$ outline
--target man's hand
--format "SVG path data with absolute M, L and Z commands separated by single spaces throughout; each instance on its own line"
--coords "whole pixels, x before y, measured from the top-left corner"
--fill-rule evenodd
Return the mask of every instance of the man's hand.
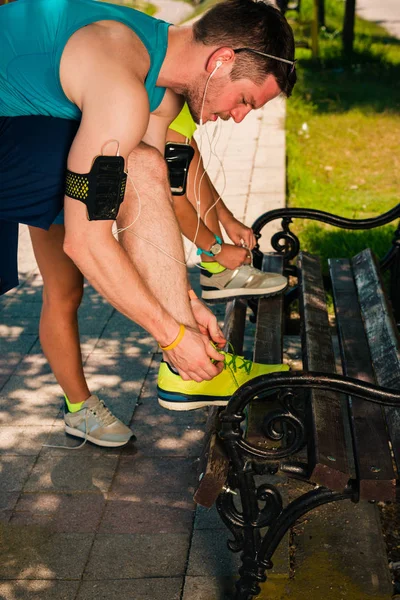
M 164 352 L 167 358 L 168 362 L 176 368 L 183 380 L 192 380 L 199 382 L 212 379 L 222 371 L 223 367 L 224 355 L 220 354 L 214 347 L 207 336 L 189 327 L 186 327 L 185 333 L 180 343 L 174 349 Z M 212 360 L 216 361 L 215 365 Z
M 212 312 L 199 298 L 191 299 L 191 305 L 194 316 L 199 327 L 200 332 L 205 335 L 219 347 L 222 348 L 226 345 L 226 340 L 218 324 L 216 317 Z
M 229 237 L 236 245 L 240 246 L 244 243 L 246 248 L 252 250 L 256 244 L 256 240 L 252 229 L 246 226 L 231 215 L 231 216 L 222 223 Z

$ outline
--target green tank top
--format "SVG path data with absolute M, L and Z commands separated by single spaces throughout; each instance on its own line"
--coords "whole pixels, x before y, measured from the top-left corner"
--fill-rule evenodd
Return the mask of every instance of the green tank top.
M 81 119 L 81 112 L 78 107 L 69 101 L 62 89 L 59 76 L 60 59 L 67 41 L 75 31 L 93 22 L 104 20 L 113 20 L 125 24 L 135 32 L 148 50 L 151 64 L 145 83 L 150 105 L 151 112 L 157 108 L 163 99 L 165 88 L 157 87 L 156 81 L 167 50 L 169 24 L 128 7 L 89 0 L 20 0 L 0 7 L 0 30 L 2 39 L 0 57 L 0 116 L 42 115 L 77 120 Z

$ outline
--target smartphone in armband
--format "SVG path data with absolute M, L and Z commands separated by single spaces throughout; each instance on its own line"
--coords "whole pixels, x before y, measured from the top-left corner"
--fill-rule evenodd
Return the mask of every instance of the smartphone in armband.
M 89 197 L 89 201 L 87 205 L 88 211 L 89 220 L 111 220 L 116 219 L 121 204 L 124 198 L 126 183 L 126 175 L 124 171 L 124 159 L 119 156 L 100 156 L 95 159 L 93 164 L 91 173 L 93 177 L 94 188 L 93 193 Z
M 123 201 L 125 192 L 127 175 L 124 169 L 124 158 L 120 156 L 110 156 L 102 155 L 96 157 L 92 165 L 91 171 L 85 174 L 81 174 L 66 170 L 65 195 L 78 200 L 85 204 L 87 208 L 87 215 L 89 220 L 115 220 L 118 214 L 120 205 Z
M 194 150 L 192 146 L 187 144 L 171 142 L 167 142 L 165 149 L 165 159 L 167 164 L 169 175 L 171 194 L 177 196 L 184 195 L 186 192 L 187 180 L 189 167 L 194 155 Z

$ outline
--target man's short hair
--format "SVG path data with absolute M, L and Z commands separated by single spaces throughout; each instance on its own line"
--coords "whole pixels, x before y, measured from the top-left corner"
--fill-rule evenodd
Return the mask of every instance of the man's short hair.
M 237 48 L 249 48 L 294 62 L 294 51 L 295 47 L 292 29 L 283 15 L 275 6 L 266 2 L 250 0 L 226 0 L 217 4 L 205 13 L 193 26 L 194 40 L 199 43 L 213 46 Z M 296 80 L 295 70 L 290 64 L 269 58 L 263 57 L 252 52 L 241 52 L 236 55 L 236 61 L 231 73 L 232 80 L 244 78 L 251 79 L 260 86 L 269 74 L 274 76 L 281 90 L 289 98 Z

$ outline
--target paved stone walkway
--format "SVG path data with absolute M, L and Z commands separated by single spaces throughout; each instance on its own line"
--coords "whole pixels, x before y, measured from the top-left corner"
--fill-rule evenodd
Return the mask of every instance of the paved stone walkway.
M 138 440 L 121 450 L 97 448 L 89 444 L 77 451 L 49 448 L 43 444 L 74 446 L 76 441 L 64 437 L 61 410 L 61 392 L 41 352 L 38 340 L 38 322 L 41 306 L 41 280 L 34 261 L 26 228 L 22 227 L 20 238 L 21 287 L 0 298 L 0 600 L 221 600 L 224 586 L 236 568 L 237 558 L 226 549 L 226 534 L 214 511 L 196 510 L 192 498 L 197 476 L 196 468 L 202 441 L 206 412 L 171 413 L 160 408 L 156 400 L 156 380 L 159 355 L 156 344 L 147 333 L 118 313 L 88 286 L 80 311 L 80 327 L 86 374 L 92 391 L 100 394 L 118 416 L 131 425 Z M 217 151 L 223 160 L 227 181 L 224 198 L 235 214 L 249 224 L 263 211 L 283 205 L 285 196 L 284 102 L 277 100 L 246 118 L 242 124 L 225 123 Z M 214 165 L 209 168 L 219 189 L 222 184 L 221 167 Z M 193 285 L 198 287 L 198 270 L 192 268 Z
M 396 37 L 400 38 L 400 4 L 398 0 L 381 0 L 378 2 L 375 0 L 357 0 L 356 8 L 359 16 L 363 18 L 377 23 L 387 29 L 390 33 Z

